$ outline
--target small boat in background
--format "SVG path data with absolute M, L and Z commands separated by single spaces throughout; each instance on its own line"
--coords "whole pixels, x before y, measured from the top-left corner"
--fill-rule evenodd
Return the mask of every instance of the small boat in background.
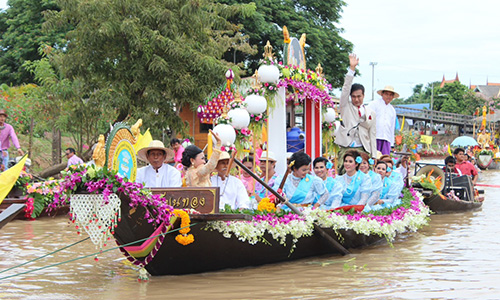
M 417 163 L 415 167 L 415 176 L 420 177 L 424 176 L 429 177 L 433 175 L 434 180 L 441 182 L 438 185 L 437 190 L 433 190 L 419 182 L 413 182 L 413 186 L 420 191 L 424 197 L 423 202 L 434 212 L 440 214 L 476 210 L 481 208 L 484 200 L 484 196 L 478 195 L 484 192 L 475 190 L 470 177 L 466 175 L 460 176 L 453 174 L 444 172 L 442 168 L 445 165 L 433 164 Z

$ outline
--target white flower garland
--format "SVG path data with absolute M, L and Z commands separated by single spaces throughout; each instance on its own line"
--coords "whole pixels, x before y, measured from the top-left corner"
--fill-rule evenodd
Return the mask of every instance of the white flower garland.
M 303 209 L 303 216 L 297 218 L 286 223 L 276 222 L 277 216 L 271 221 L 262 220 L 242 221 L 218 221 L 208 222 L 206 229 L 219 231 L 224 237 L 229 238 L 233 235 L 243 242 L 247 242 L 251 244 L 255 244 L 260 241 L 266 242 L 264 235 L 267 231 L 280 245 L 285 245 L 287 235 L 291 235 L 294 243 L 301 237 L 312 236 L 314 229 L 314 223 L 323 228 L 331 228 L 336 231 L 341 229 L 348 230 L 354 230 L 357 234 L 385 236 L 388 242 L 391 243 L 398 233 L 409 232 L 414 232 L 420 228 L 428 224 L 430 214 L 430 210 L 421 200 L 421 195 L 415 194 L 415 200 L 419 202 L 417 207 L 411 207 L 405 210 L 403 218 L 399 219 L 397 218 L 385 223 L 381 222 L 374 217 L 370 218 L 365 216 L 357 220 L 353 220 L 353 216 L 341 215 L 324 210 L 307 208 Z

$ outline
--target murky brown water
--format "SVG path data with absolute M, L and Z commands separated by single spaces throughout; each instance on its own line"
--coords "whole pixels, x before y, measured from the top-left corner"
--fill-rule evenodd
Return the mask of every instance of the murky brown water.
M 481 211 L 444 215 L 434 215 L 429 226 L 416 233 L 401 237 L 394 243 L 394 249 L 385 244 L 355 251 L 347 257 L 334 256 L 309 259 L 254 268 L 229 270 L 195 275 L 152 277 L 148 283 L 137 283 L 137 271 L 123 257 L 119 251 L 115 250 L 101 254 L 98 263 L 91 257 L 24 275 L 0 280 L 0 299 L 189 299 L 379 299 L 500 299 L 500 246 L 499 235 L 500 188 L 485 187 L 486 200 Z M 78 241 L 82 239 L 64 218 L 48 219 L 33 221 L 13 221 L 0 230 L 0 271 L 35 258 Z M 94 253 L 96 249 L 88 240 L 78 245 L 26 266 L 0 274 L 3 277 Z M 500 171 L 483 172 L 481 184 L 500 184 Z

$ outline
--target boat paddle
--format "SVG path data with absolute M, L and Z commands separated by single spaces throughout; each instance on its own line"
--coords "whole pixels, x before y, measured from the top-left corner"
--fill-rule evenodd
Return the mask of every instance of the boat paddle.
M 241 168 L 250 175 L 270 192 L 278 199 L 283 203 L 289 207 L 296 215 L 303 216 L 302 212 L 297 209 L 297 208 L 281 195 L 273 189 L 266 183 L 254 173 L 245 166 L 244 166 L 242 162 L 237 159 L 234 159 L 234 162 Z M 326 240 L 328 244 L 340 252 L 341 255 L 346 255 L 351 253 L 337 241 L 334 239 L 327 233 L 317 224 L 313 223 L 315 229 L 320 235 L 322 237 Z M 284 182 L 282 180 L 282 185 Z

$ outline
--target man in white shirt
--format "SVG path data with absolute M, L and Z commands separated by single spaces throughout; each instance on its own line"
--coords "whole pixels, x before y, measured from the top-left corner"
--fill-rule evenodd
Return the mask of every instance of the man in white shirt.
M 382 98 L 377 99 L 368 104 L 368 107 L 375 111 L 377 117 L 376 122 L 376 134 L 377 150 L 381 152 L 384 155 L 389 155 L 392 147 L 394 144 L 394 137 L 396 117 L 396 112 L 394 108 L 390 103 L 394 98 L 399 98 L 399 94 L 395 92 L 394 88 L 391 86 L 385 86 L 384 89 L 377 91 L 378 94 L 382 96 Z
M 231 175 L 228 175 L 229 171 L 228 168 L 230 157 L 227 152 L 222 152 L 218 161 L 216 168 L 218 174 L 211 177 L 212 186 L 220 187 L 220 202 L 219 207 L 221 210 L 224 209 L 226 204 L 230 205 L 232 209 L 250 209 L 250 200 L 247 193 L 246 189 L 242 182 L 237 178 Z
M 154 139 L 147 147 L 140 149 L 137 153 L 138 158 L 149 163 L 149 165 L 138 169 L 137 171 L 136 182 L 143 183 L 145 187 L 153 188 L 168 187 L 182 187 L 181 173 L 177 169 L 165 163 L 165 159 L 167 158 L 167 153 L 172 151 L 170 148 L 165 148 L 163 142 Z

